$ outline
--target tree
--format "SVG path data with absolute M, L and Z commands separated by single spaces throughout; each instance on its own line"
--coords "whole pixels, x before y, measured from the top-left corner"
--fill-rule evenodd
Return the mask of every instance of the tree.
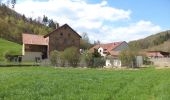
M 48 26 L 49 27 L 53 29 L 56 29 L 56 25 L 52 19 L 51 19 L 47 22 L 49 23 Z
M 82 35 L 82 39 L 88 42 L 89 42 L 89 38 L 87 33 L 84 32 Z
M 101 43 L 98 39 L 97 41 L 94 41 L 94 45 L 97 45 Z
M 90 48 L 92 46 L 89 40 L 89 38 L 87 34 L 88 33 L 83 33 L 82 35 L 82 39 L 80 41 L 80 48 L 86 50 Z
M 94 49 L 93 55 L 92 53 L 93 58 L 97 58 L 102 56 L 101 55 L 98 51 L 97 49 Z
M 43 16 L 43 24 L 46 25 L 47 25 L 48 21 L 48 17 L 44 15 Z
M 16 3 L 16 0 L 11 0 L 12 8 L 14 8 Z
M 94 49 L 94 52 L 92 53 L 93 63 L 93 67 L 103 67 L 105 64 L 105 60 L 98 51 L 98 49 Z

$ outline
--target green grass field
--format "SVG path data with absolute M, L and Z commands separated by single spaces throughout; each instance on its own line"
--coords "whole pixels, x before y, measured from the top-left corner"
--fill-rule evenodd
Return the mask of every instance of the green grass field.
M 0 100 L 40 100 L 170 100 L 170 69 L 152 69 L 154 68 L 135 70 L 112 70 L 90 69 L 85 69 L 63 68 L 41 67 L 20 67 L 22 68 L 16 67 L 0 67 Z
M 12 51 L 14 54 L 21 55 L 22 51 L 22 46 L 19 44 L 5 40 L 1 38 L 0 39 L 0 54 L 1 54 L 8 51 Z

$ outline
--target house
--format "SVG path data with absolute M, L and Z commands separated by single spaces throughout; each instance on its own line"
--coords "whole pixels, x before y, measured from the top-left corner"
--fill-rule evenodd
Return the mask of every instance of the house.
M 170 53 L 169 52 L 159 51 L 146 51 L 145 53 L 147 57 L 152 58 L 163 58 L 170 57 Z
M 22 48 L 22 52 L 23 58 L 22 56 L 22 61 L 39 61 L 39 60 L 48 58 L 48 50 L 49 46 L 48 48 L 49 39 L 48 37 L 46 38 L 45 39 L 43 35 L 37 35 L 25 33 L 23 33 L 22 36 L 23 45 Z
M 65 24 L 59 27 L 59 25 L 55 25 L 57 26 L 55 30 L 51 32 L 46 35 L 37 35 L 25 33 L 22 34 L 23 48 L 22 55 L 23 53 L 22 61 L 38 61 L 42 59 L 46 59 L 50 57 L 49 56 L 50 52 L 55 50 L 60 51 L 62 51 L 69 47 L 73 46 L 79 49 L 80 47 L 80 42 L 81 36 L 67 24 Z
M 94 52 L 94 48 L 95 50 L 96 48 L 101 55 L 102 56 L 106 58 L 106 66 L 104 67 L 113 67 L 111 66 L 121 67 L 121 62 L 118 58 L 120 51 L 124 50 L 128 48 L 128 43 L 124 41 L 120 42 L 116 42 L 104 44 L 100 44 L 96 45 L 89 50 L 90 52 Z
M 49 44 L 48 42 L 49 46 L 49 53 L 54 50 L 62 51 L 67 48 L 73 46 L 79 49 L 80 49 L 80 42 L 81 36 L 74 30 L 68 25 L 66 24 L 62 25 L 64 26 L 58 27 L 53 31 L 54 32 L 49 33 L 43 37 L 45 38 L 49 37 Z

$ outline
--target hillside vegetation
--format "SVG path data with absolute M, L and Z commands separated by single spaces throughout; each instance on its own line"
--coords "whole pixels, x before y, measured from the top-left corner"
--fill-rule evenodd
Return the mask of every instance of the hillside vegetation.
M 4 58 L 4 56 L 6 53 L 10 53 L 12 55 L 21 55 L 22 53 L 22 45 L 12 42 L 5 40 L 1 38 L 0 39 L 0 61 L 6 60 Z
M 13 67 L 9 68 L 3 67 L 5 68 L 0 68 L 0 99 L 4 100 L 63 100 L 170 100 L 170 85 L 169 87 L 170 80 L 169 75 L 170 77 L 170 69 L 164 69 L 160 70 L 152 69 L 125 70 L 110 70 L 88 69 L 64 68 L 42 67 Z
M 23 35 L 20 35 L 24 32 L 32 33 L 37 34 L 46 34 L 52 31 L 52 28 L 50 28 L 45 25 L 44 25 L 37 20 L 30 18 L 26 18 L 25 15 L 22 15 L 9 8 L 5 5 L 1 4 L 0 7 L 0 38 L 4 38 L 4 39 L 12 41 L 17 43 L 21 43 L 22 41 L 20 40 L 22 40 L 21 36 Z
M 134 41 L 129 42 L 129 46 L 133 49 L 142 50 L 158 50 L 170 52 L 170 30 L 166 30 L 168 31 L 164 31 L 150 36 L 143 39 L 141 39 Z

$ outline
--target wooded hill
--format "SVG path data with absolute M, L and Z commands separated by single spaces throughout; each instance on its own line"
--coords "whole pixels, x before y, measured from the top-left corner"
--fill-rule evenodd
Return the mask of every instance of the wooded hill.
M 130 48 L 138 50 L 159 50 L 163 51 L 170 52 L 170 30 L 166 30 L 168 31 L 165 31 L 149 36 L 143 39 L 135 40 L 137 41 L 130 41 L 129 44 Z
M 22 38 L 21 37 L 23 32 L 25 32 L 37 34 L 46 34 L 52 31 L 52 28 L 49 27 L 45 25 L 40 22 L 38 22 L 38 20 L 30 18 L 26 18 L 25 15 L 22 15 L 9 8 L 5 5 L 4 4 L 0 4 L 0 38 L 4 38 L 4 39 L 18 43 L 22 44 L 20 43 L 22 42 L 21 40 Z

